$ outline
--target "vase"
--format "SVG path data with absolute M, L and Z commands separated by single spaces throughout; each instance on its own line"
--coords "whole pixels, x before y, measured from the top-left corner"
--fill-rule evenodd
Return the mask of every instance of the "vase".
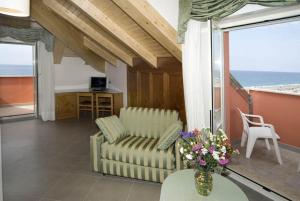
M 212 181 L 213 182 L 212 176 L 210 171 L 200 170 L 196 170 L 194 177 L 195 177 L 195 183 L 196 189 L 199 194 L 204 196 L 208 196 L 212 190 L 213 185 Z

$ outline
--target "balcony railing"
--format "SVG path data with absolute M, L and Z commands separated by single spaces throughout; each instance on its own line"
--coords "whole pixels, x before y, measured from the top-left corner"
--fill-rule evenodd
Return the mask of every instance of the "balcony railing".
M 29 114 L 34 112 L 34 77 L 30 76 L 2 76 L 0 79 L 0 117 L 12 116 L 24 114 Z
M 253 112 L 253 101 L 251 96 L 248 92 L 248 91 L 244 89 L 242 85 L 238 82 L 232 74 L 230 74 L 230 80 L 231 86 L 233 86 L 236 92 L 240 93 L 239 94 L 248 104 L 249 113 L 252 114 Z
M 6 105 L 21 104 L 33 103 L 34 101 L 34 78 L 29 76 L 23 77 L 25 76 L 19 77 L 11 77 L 5 76 L 7 77 L 0 77 L 0 106 Z
M 249 92 L 253 99 L 253 110 L 254 114 L 258 114 L 263 116 L 266 123 L 273 124 L 276 130 L 280 137 L 280 142 L 284 144 L 291 145 L 296 147 L 300 147 L 300 136 L 298 135 L 300 131 L 299 117 L 300 113 L 300 98 L 299 94 L 286 93 L 283 91 L 277 91 L 265 89 L 250 89 Z

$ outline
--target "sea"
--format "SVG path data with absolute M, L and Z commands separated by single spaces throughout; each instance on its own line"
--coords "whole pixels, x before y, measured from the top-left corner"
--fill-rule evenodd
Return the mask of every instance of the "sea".
M 283 85 L 296 84 L 300 84 L 300 73 L 298 72 L 281 72 L 259 71 L 249 71 L 231 70 L 231 73 L 240 84 L 244 87 L 264 86 Z M 33 66 L 31 65 L 14 65 L 0 64 L 0 77 L 3 76 L 3 77 L 8 76 L 32 76 L 33 74 Z
M 231 73 L 240 84 L 244 87 L 251 87 L 264 86 L 283 85 L 296 84 L 300 84 L 300 73 L 298 72 L 280 72 L 260 71 L 244 71 L 232 70 Z
M 13 76 L 32 76 L 33 74 L 33 66 L 31 65 L 16 65 L 0 64 L 0 77 Z

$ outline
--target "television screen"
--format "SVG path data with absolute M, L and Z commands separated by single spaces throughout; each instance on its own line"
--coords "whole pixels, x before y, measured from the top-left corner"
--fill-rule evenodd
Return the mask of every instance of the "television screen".
M 91 77 L 91 88 L 94 89 L 105 89 L 106 87 L 106 77 Z

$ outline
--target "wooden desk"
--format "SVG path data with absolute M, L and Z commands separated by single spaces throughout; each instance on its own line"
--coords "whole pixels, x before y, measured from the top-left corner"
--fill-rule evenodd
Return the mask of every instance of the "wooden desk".
M 55 111 L 55 115 L 57 120 L 61 119 L 76 118 L 77 118 L 77 93 L 84 92 L 93 93 L 94 95 L 99 94 L 112 94 L 113 96 L 113 113 L 118 116 L 119 116 L 120 110 L 123 106 L 123 93 L 118 91 L 111 90 L 107 91 L 100 91 L 94 92 L 96 91 L 82 90 L 77 90 L 79 91 L 61 92 L 56 92 L 55 97 L 55 104 L 56 108 Z

